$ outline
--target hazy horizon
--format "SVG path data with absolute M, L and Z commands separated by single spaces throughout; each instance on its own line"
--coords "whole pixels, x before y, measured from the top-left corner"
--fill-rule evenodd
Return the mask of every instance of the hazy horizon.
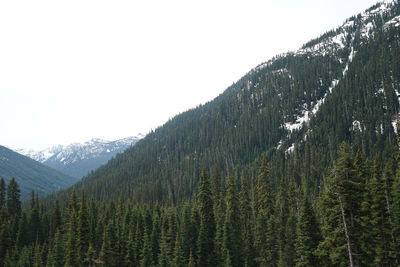
M 14 1 L 0 3 L 0 100 L 0 109 L 3 125 L 0 134 L 0 145 L 15 148 L 42 149 L 55 145 L 82 142 L 95 138 L 115 140 L 139 134 L 145 134 L 161 125 L 177 114 L 213 99 L 253 68 L 279 54 L 295 50 L 308 41 L 340 25 L 349 17 L 365 10 L 378 1 L 302 1 L 261 1 L 203 1 L 199 2 L 171 1 L 132 2 L 82 1 L 57 2 L 51 1 Z

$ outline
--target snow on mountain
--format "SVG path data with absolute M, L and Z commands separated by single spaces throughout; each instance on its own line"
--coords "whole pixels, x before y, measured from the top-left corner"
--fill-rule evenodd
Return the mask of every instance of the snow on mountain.
M 342 75 L 337 77 L 332 77 L 330 88 L 324 88 L 321 81 L 321 86 L 320 91 L 324 92 L 321 98 L 308 105 L 304 102 L 298 111 L 298 115 L 293 118 L 288 115 L 281 127 L 285 129 L 288 133 L 299 130 L 308 125 L 312 117 L 316 115 L 321 105 L 325 102 L 327 97 L 331 94 L 342 78 L 346 75 L 350 65 L 357 53 L 356 48 L 365 44 L 373 37 L 378 25 L 384 30 L 394 27 L 400 27 L 400 16 L 396 16 L 392 15 L 392 8 L 397 4 L 399 0 L 385 0 L 364 11 L 358 15 L 347 20 L 339 27 L 322 35 L 322 36 L 309 42 L 296 51 L 283 54 L 266 62 L 261 64 L 251 71 L 256 72 L 264 68 L 270 67 L 274 61 L 286 56 L 305 57 L 309 57 L 327 56 L 332 57 L 339 62 L 342 67 Z M 271 71 L 271 75 L 285 75 L 294 81 L 289 73 L 286 69 Z M 392 124 L 395 131 L 397 130 L 395 126 L 400 117 L 400 113 L 399 116 L 393 119 Z M 293 144 L 285 151 L 290 154 L 295 149 Z M 353 129 L 362 129 L 360 124 L 355 122 Z M 277 145 L 278 150 L 282 147 L 284 140 L 280 140 Z M 376 21 L 383 22 L 382 26 Z
M 54 155 L 60 152 L 63 148 L 62 144 L 57 146 L 53 146 L 43 150 L 39 151 L 34 150 L 30 149 L 13 149 L 14 151 L 18 153 L 29 157 L 37 161 L 42 163 L 46 161 L 46 160 L 50 158 Z
M 117 154 L 122 152 L 134 144 L 139 140 L 145 136 L 139 133 L 137 136 L 129 137 L 118 140 L 111 141 L 95 138 L 83 143 L 75 143 L 65 146 L 60 145 L 51 147 L 40 151 L 21 149 L 13 149 L 18 153 L 22 154 L 53 168 L 75 177 L 80 177 L 95 169 L 106 162 Z
M 346 63 L 342 72 L 342 76 L 346 75 L 349 66 L 357 52 L 354 49 L 353 42 L 358 31 L 363 39 L 369 39 L 373 33 L 374 28 L 376 27 L 373 19 L 378 16 L 381 16 L 385 13 L 390 11 L 390 8 L 399 0 L 386 0 L 365 11 L 359 15 L 361 18 L 361 25 L 354 29 L 356 23 L 355 18 L 348 19 L 342 26 L 333 31 L 334 35 L 323 39 L 319 42 L 308 46 L 306 45 L 293 54 L 297 55 L 310 54 L 314 56 L 324 56 L 328 54 L 333 55 L 337 54 L 338 51 L 346 48 L 350 50 Z M 283 125 L 284 128 L 289 131 L 297 130 L 301 129 L 303 125 L 308 123 L 312 116 L 318 112 L 319 108 L 326 98 L 339 83 L 339 79 L 334 79 L 329 89 L 321 99 L 320 99 L 309 109 L 305 105 L 305 109 L 301 111 L 301 115 L 296 118 L 294 122 L 288 122 Z M 400 25 L 400 16 L 396 16 L 388 21 L 384 25 L 384 29 L 390 26 L 399 27 Z

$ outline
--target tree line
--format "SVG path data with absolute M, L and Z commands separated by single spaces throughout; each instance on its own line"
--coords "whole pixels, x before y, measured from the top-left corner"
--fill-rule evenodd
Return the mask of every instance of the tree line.
M 74 190 L 66 204 L 61 206 L 56 199 L 51 209 L 47 209 L 34 192 L 27 207 L 20 202 L 18 185 L 13 178 L 6 188 L 4 180 L 0 179 L 0 267 L 13 266 L 175 266 L 398 266 L 400 246 L 400 163 L 397 157 L 397 166 L 385 164 L 378 159 L 368 160 L 359 152 L 354 153 L 348 144 L 342 143 L 338 151 L 338 157 L 329 172 L 318 195 L 310 192 L 304 184 L 298 184 L 292 179 L 282 177 L 278 188 L 273 185 L 270 168 L 265 158 L 261 160 L 255 185 L 249 185 L 246 176 L 236 177 L 229 173 L 224 180 L 217 165 L 212 168 L 210 178 L 205 168 L 201 173 L 198 185 L 198 192 L 190 199 L 177 204 L 156 202 L 152 203 L 120 198 L 116 201 L 96 201 L 86 198 L 84 188 L 79 195 Z

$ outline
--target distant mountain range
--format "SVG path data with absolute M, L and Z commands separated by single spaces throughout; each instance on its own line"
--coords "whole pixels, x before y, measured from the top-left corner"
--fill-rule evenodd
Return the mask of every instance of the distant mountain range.
M 13 149 L 18 153 L 26 156 L 70 176 L 81 178 L 105 163 L 117 154 L 122 152 L 134 144 L 144 136 L 141 133 L 136 136 L 130 137 L 114 141 L 109 141 L 95 138 L 83 143 L 74 143 L 66 146 L 58 145 L 40 151 L 21 149 Z
M 32 190 L 34 190 L 40 195 L 45 195 L 50 193 L 73 185 L 79 179 L 64 174 L 27 157 L 13 151 L 0 145 L 0 177 L 4 178 L 7 185 L 12 176 L 15 178 L 20 187 L 22 199 L 27 199 L 29 196 Z

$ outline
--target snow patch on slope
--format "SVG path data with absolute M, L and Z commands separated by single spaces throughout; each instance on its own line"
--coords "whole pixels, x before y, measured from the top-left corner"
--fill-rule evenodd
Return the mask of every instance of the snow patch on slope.
M 385 23 L 384 28 L 385 29 L 389 28 L 390 27 L 400 27 L 400 15 L 398 16 L 397 16 Z

